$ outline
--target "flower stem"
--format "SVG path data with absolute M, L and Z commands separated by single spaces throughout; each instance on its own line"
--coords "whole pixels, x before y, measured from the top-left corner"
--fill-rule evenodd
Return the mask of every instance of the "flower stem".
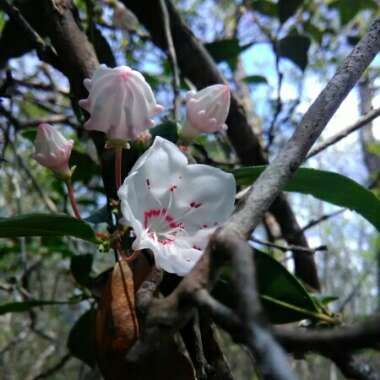
M 121 179 L 122 159 L 122 148 L 120 147 L 115 147 L 115 178 L 116 190 L 118 190 L 120 188 L 121 184 Z
M 66 183 L 68 194 L 69 199 L 73 210 L 76 218 L 79 219 L 81 219 L 80 211 L 79 210 L 75 197 L 72 184 L 70 180 L 66 180 Z

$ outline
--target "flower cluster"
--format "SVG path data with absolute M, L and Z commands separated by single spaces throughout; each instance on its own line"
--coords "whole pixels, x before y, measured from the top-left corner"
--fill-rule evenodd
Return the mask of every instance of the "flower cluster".
M 90 94 L 78 104 L 91 115 L 85 125 L 85 129 L 100 131 L 106 134 L 107 146 L 115 149 L 115 177 L 124 221 L 133 228 L 135 239 L 132 246 L 133 250 L 150 249 L 153 253 L 156 265 L 170 273 L 175 273 L 182 276 L 189 272 L 198 260 L 207 244 L 209 235 L 230 216 L 234 209 L 235 189 L 236 185 L 232 175 L 214 167 L 198 164 L 189 164 L 188 159 L 175 144 L 160 137 L 156 137 L 151 147 L 142 154 L 121 185 L 121 165 L 122 149 L 129 140 L 145 137 L 148 129 L 154 125 L 153 117 L 163 111 L 163 107 L 157 103 L 151 88 L 141 73 L 124 66 L 111 68 L 101 65 L 95 72 L 92 79 L 85 79 L 84 84 Z M 181 132 L 181 142 L 189 142 L 199 133 L 213 133 L 227 128 L 225 123 L 229 109 L 230 93 L 228 86 L 218 84 L 206 88 L 198 92 L 192 91 L 187 94 L 187 113 L 186 122 Z M 65 179 L 68 185 L 69 195 L 76 216 L 80 217 L 71 186 L 69 160 L 73 144 L 73 140 L 67 140 L 52 126 L 42 123 L 38 128 L 34 158 L 42 165 L 50 169 Z

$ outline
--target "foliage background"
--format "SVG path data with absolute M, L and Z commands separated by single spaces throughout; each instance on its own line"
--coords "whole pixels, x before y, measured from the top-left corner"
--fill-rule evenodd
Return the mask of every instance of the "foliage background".
M 285 1 L 257 0 L 241 1 L 175 0 L 175 4 L 195 34 L 205 45 L 243 104 L 254 129 L 261 137 L 270 157 L 275 155 L 289 136 L 302 115 L 336 68 L 379 11 L 379 6 L 375 0 L 299 0 Z M 63 360 L 65 365 L 47 378 L 54 379 L 96 379 L 98 374 L 81 361 L 68 356 L 67 338 L 74 322 L 94 304 L 87 288 L 79 285 L 77 278 L 91 268 L 92 277 L 112 265 L 112 254 L 99 252 L 92 245 L 74 238 L 0 238 L 0 304 L 34 299 L 64 301 L 61 305 L 37 307 L 23 313 L 3 313 L 0 317 L 0 379 L 34 379 Z M 0 173 L 0 218 L 31 212 L 54 211 L 71 212 L 62 184 L 31 159 L 35 126 L 42 121 L 50 120 L 76 142 L 71 164 L 77 165 L 74 178 L 75 189 L 84 217 L 89 216 L 106 204 L 94 145 L 81 127 L 83 116 L 70 98 L 68 83 L 61 73 L 39 60 L 34 51 L 7 61 L 0 51 L 1 80 L 0 91 L 1 160 Z M 328 251 L 315 253 L 324 294 L 338 297 L 331 305 L 331 310 L 341 314 L 346 321 L 358 320 L 378 309 L 380 304 L 380 240 L 374 228 L 360 216 L 347 210 L 335 215 L 338 208 L 309 196 L 292 193 L 288 196 L 302 227 L 325 215 L 335 214 L 306 232 L 311 246 L 328 245 Z M 76 3 L 84 27 L 91 41 L 100 41 L 96 34 L 101 33 L 111 46 L 110 63 L 125 64 L 141 71 L 154 89 L 160 103 L 165 105 L 169 111 L 163 116 L 170 118 L 173 94 L 171 69 L 165 54 L 152 43 L 146 30 L 140 25 L 132 32 L 114 26 L 112 2 L 78 1 Z M 340 173 L 350 177 L 379 194 L 379 166 L 368 164 L 380 157 L 380 127 L 377 120 L 306 162 L 306 166 Z M 340 108 L 321 139 L 326 139 L 356 121 L 365 108 L 363 90 L 370 90 L 370 102 L 375 109 L 380 101 L 378 73 L 380 61 L 375 59 L 360 86 L 352 92 Z M 293 362 L 302 379 L 336 379 L 340 376 L 334 365 L 309 356 L 306 361 Z M 237 379 L 255 379 L 255 373 L 245 352 L 223 335 L 229 359 Z M 235 162 L 236 158 L 224 135 L 201 139 L 212 161 Z M 292 271 L 291 254 L 257 245 L 258 249 L 269 251 Z M 5 30 L 8 17 L 0 12 L 0 31 Z M 264 227 L 254 232 L 257 238 L 268 240 Z M 182 82 L 181 95 L 189 89 L 189 83 Z M 379 357 L 364 353 L 379 365 Z M 73 269 L 77 257 L 79 270 Z M 276 242 L 284 244 L 280 236 Z

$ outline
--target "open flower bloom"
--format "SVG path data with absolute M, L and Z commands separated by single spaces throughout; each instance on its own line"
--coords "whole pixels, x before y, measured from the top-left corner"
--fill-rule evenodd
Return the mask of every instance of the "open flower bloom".
M 136 238 L 133 244 L 133 249 L 137 250 L 146 248 L 153 251 L 156 265 L 168 272 L 177 274 L 182 276 L 189 272 L 199 259 L 211 233 L 230 216 L 234 208 L 235 188 L 235 181 L 232 175 L 221 170 L 210 166 L 198 164 L 189 164 L 187 158 L 176 145 L 160 137 L 156 137 L 153 144 L 138 160 L 117 193 L 121 201 L 121 209 L 125 219 L 133 228 Z
M 35 142 L 35 153 L 33 154 L 33 158 L 42 165 L 50 169 L 62 177 L 70 177 L 69 160 L 74 143 L 73 140 L 68 140 L 55 128 L 48 124 L 44 123 L 38 126 L 37 135 Z
M 126 66 L 121 66 L 114 68 L 108 68 L 104 65 L 100 65 L 94 74 L 92 79 L 85 79 L 84 84 L 89 92 L 89 98 L 79 101 L 80 106 L 89 112 L 91 116 L 85 124 L 85 128 L 89 130 L 95 130 L 105 132 L 109 141 L 124 141 L 136 139 L 139 134 L 154 125 L 152 117 L 162 111 L 163 107 L 157 104 L 151 88 L 142 75 L 142 74 Z
M 190 91 L 187 95 L 187 120 L 182 133 L 185 138 L 191 138 L 201 133 L 211 133 L 226 129 L 228 128 L 225 122 L 228 115 L 230 104 L 230 91 L 228 85 L 217 84 L 205 88 L 198 92 Z

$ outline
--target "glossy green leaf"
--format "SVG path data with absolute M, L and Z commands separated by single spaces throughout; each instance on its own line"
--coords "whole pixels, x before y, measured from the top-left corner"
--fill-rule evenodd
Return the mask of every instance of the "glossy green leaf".
M 327 322 L 332 322 L 331 318 L 320 310 L 317 305 L 301 283 L 280 263 L 269 255 L 257 250 L 253 250 L 253 256 L 255 261 L 259 294 L 262 300 L 264 309 L 270 321 L 277 324 L 288 323 L 310 318 Z M 220 281 L 216 285 L 214 291 L 215 296 L 230 307 L 235 308 L 237 297 L 231 285 L 231 276 L 230 272 L 225 272 L 222 276 Z
M 285 191 L 296 192 L 311 195 L 319 199 L 357 212 L 366 219 L 380 232 L 380 199 L 375 196 L 372 192 L 351 179 L 337 173 L 327 171 L 305 168 L 300 168 L 286 186 Z M 237 169 L 233 172 L 238 183 L 246 186 L 252 184 L 264 170 L 266 166 L 257 166 L 255 167 L 245 167 Z
M 9 218 L 0 218 L 0 238 L 7 238 L 33 236 L 70 236 L 93 242 L 97 241 L 96 240 L 95 234 L 89 224 L 64 214 L 43 214 L 36 213 L 32 214 L 27 214 Z
M 278 53 L 281 57 L 286 58 L 290 60 L 295 64 L 304 72 L 308 62 L 308 52 L 310 45 L 310 38 L 306 36 L 302 35 L 294 34 L 296 35 L 290 35 L 284 38 L 279 40 L 277 46 Z
M 67 342 L 67 346 L 69 351 L 72 355 L 85 363 L 91 367 L 94 367 L 96 363 L 95 338 L 95 311 L 92 309 L 84 313 L 76 322 L 70 331 L 69 336 Z
M 279 0 L 278 5 L 278 14 L 280 22 L 283 23 L 288 20 L 291 16 L 293 16 L 299 7 L 303 4 L 304 0 Z
M 268 254 L 255 250 L 254 253 L 259 294 L 261 296 L 264 308 L 270 320 L 274 323 L 287 323 L 308 318 L 321 319 L 330 319 L 320 311 L 312 298 L 301 283 L 280 263 Z

